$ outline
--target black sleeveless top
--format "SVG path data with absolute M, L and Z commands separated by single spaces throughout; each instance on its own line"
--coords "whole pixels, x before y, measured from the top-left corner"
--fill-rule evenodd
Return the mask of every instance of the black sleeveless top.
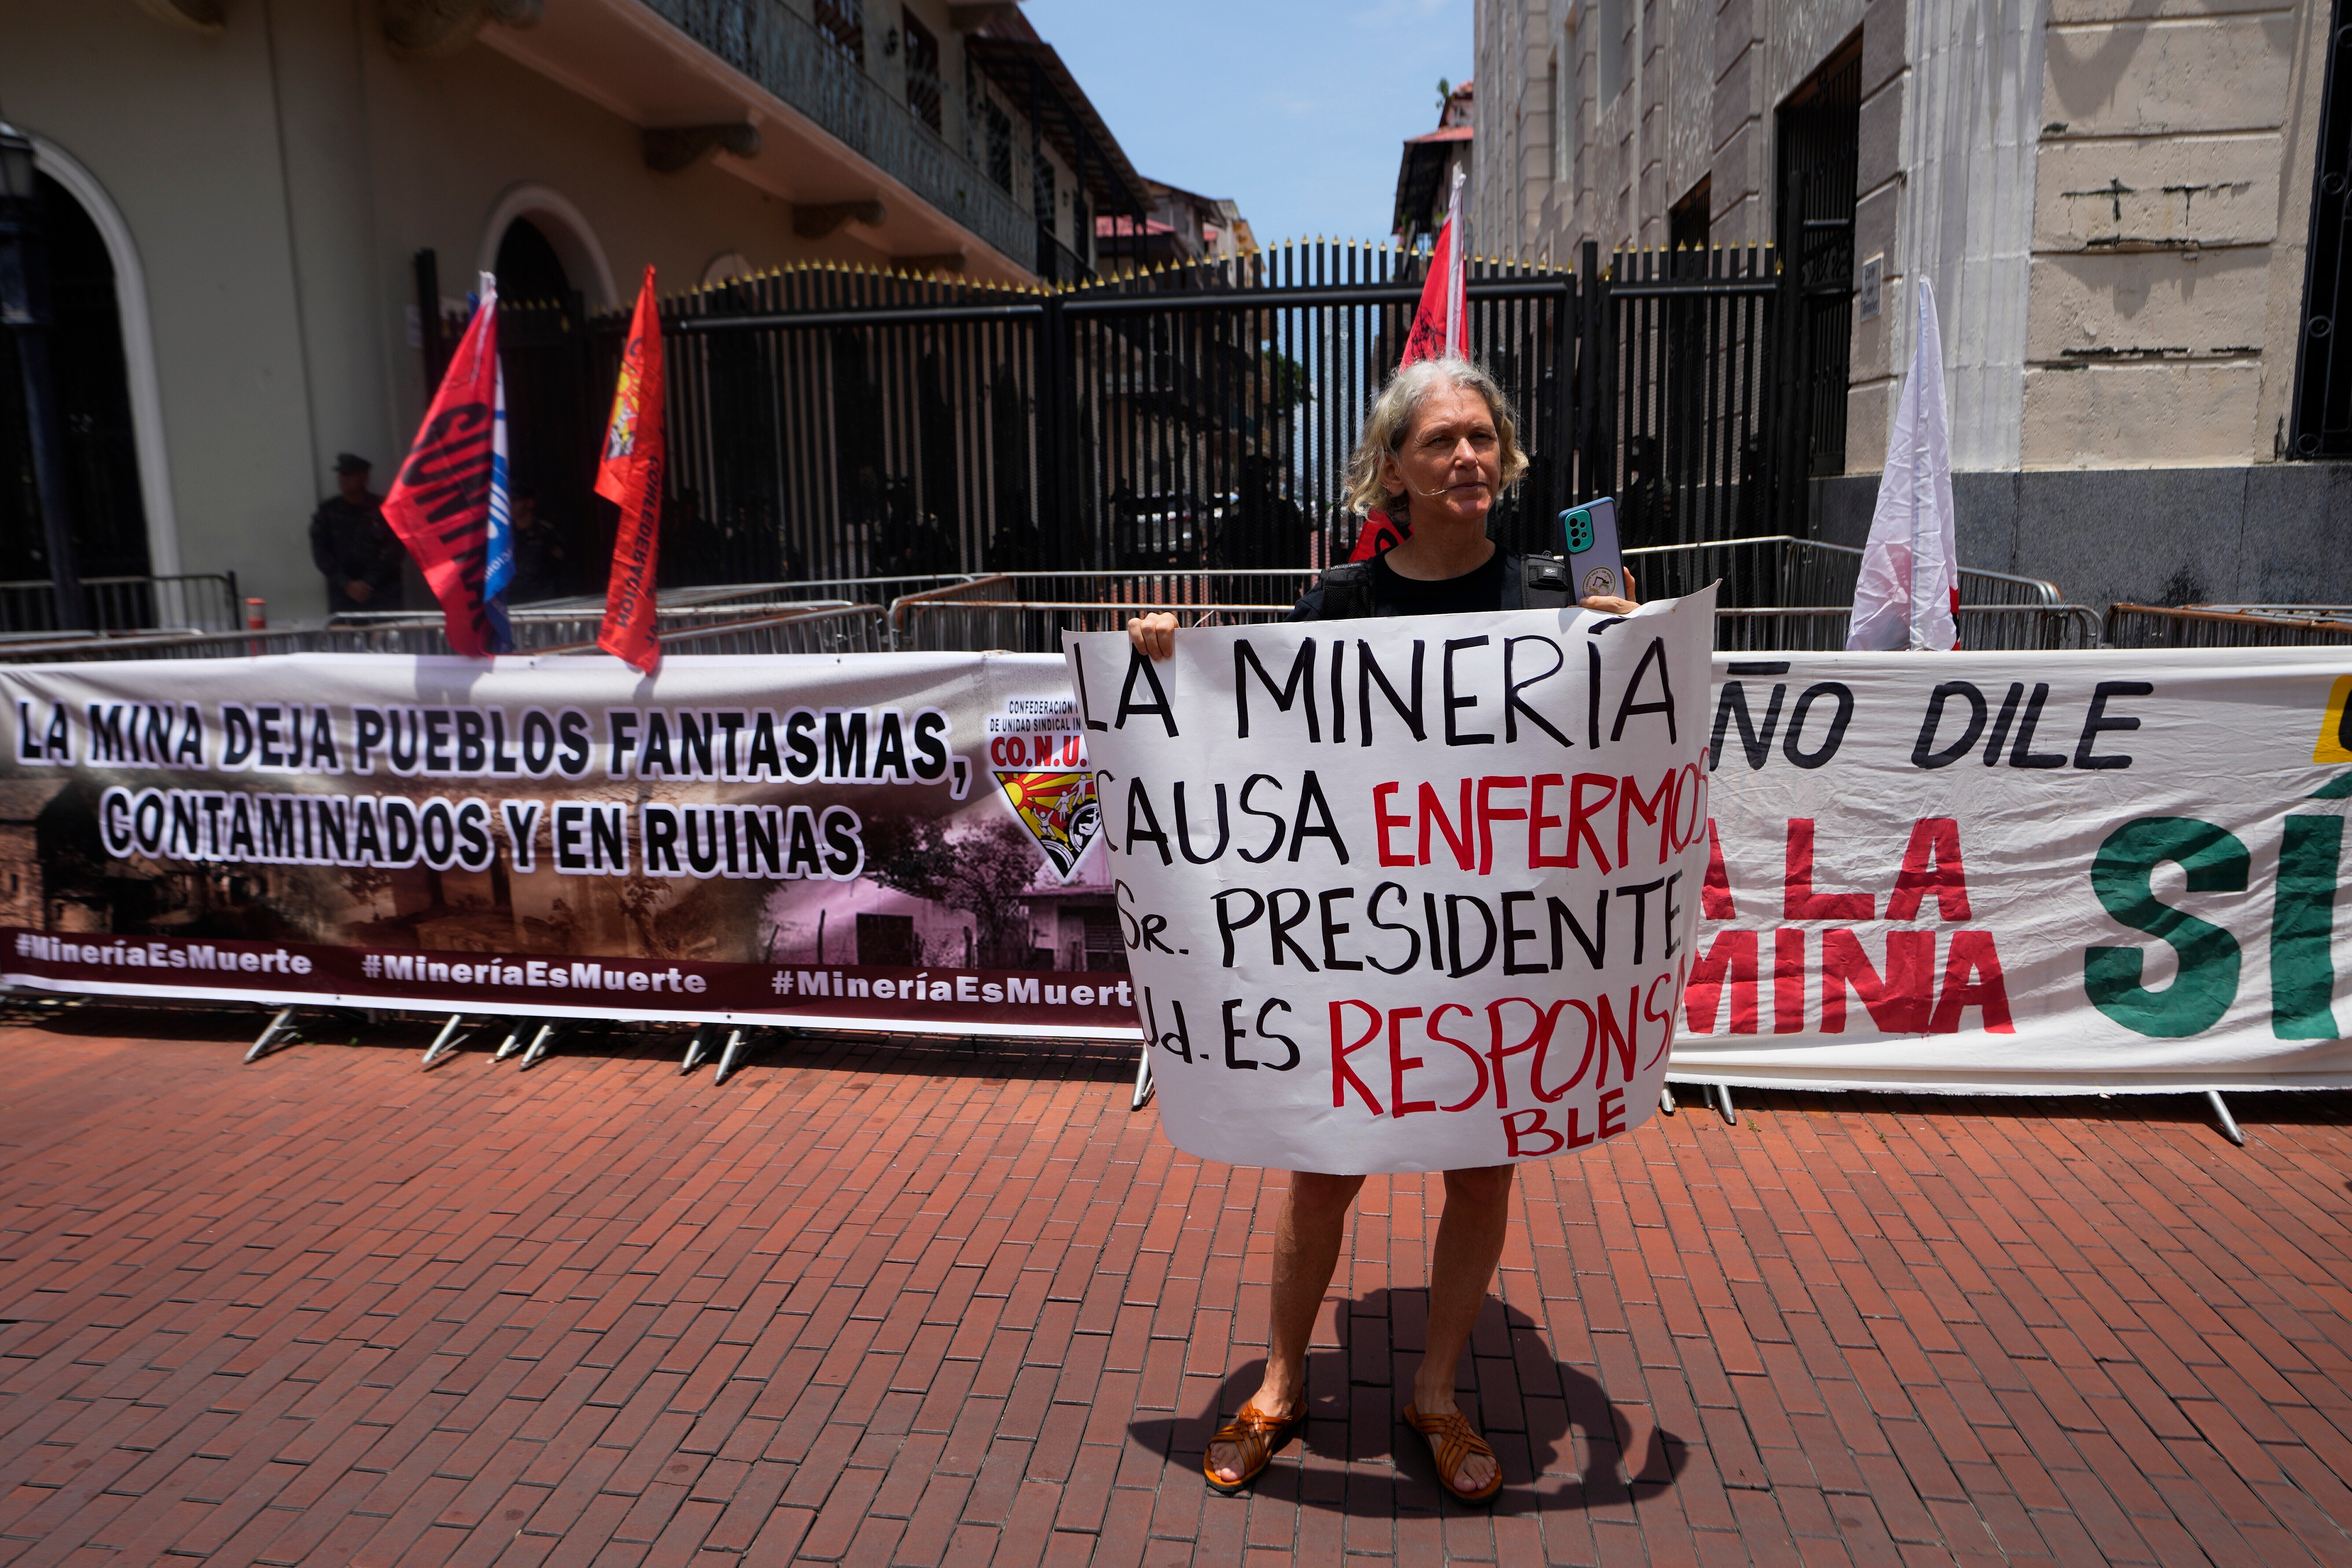
M 1565 563 L 1557 557 L 1498 550 L 1485 564 L 1455 578 L 1433 581 L 1407 578 L 1389 568 L 1384 556 L 1328 567 L 1286 618 L 1291 622 L 1570 606 L 1574 603 Z

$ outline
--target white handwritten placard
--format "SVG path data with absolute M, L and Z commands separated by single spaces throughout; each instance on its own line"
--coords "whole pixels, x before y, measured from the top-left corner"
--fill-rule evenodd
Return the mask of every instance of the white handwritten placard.
M 1674 1035 L 1708 847 L 1707 706 L 1712 590 L 1615 618 L 1584 611 L 1536 611 L 1189 630 L 1162 664 L 1134 655 L 1122 633 L 1076 637 L 1068 647 L 1134 980 L 1168 1136 L 1187 1152 L 1226 1162 L 1343 1173 L 1465 1168 L 1569 1153 L 1636 1127 L 1656 1104 Z

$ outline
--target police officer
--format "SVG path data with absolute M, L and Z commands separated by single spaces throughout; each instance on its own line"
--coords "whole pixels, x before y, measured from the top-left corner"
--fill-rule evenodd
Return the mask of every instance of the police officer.
M 335 466 L 339 493 L 321 501 L 310 522 L 310 539 L 314 563 L 324 576 L 331 612 L 400 610 L 403 606 L 402 566 L 403 546 L 381 513 L 382 499 L 368 489 L 372 466 L 366 458 L 347 452 L 338 455 Z

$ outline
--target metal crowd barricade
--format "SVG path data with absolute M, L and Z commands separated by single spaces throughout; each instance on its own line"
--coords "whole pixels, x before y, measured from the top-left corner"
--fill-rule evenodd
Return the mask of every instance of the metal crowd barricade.
M 242 658 L 268 654 L 371 651 L 358 637 L 320 628 L 289 628 L 268 631 L 157 631 L 94 636 L 80 634 L 46 638 L 0 641 L 0 663 L 35 663 L 139 659 Z
M 2352 621 L 2352 605 L 2263 604 L 2198 604 L 2182 606 L 2190 610 L 2263 616 L 2281 617 L 2297 621 Z
M 830 654 L 884 651 L 887 646 L 887 630 L 884 608 L 871 604 L 833 604 L 790 613 L 689 626 L 661 632 L 659 638 L 665 655 L 740 655 Z
M 894 634 L 898 648 L 929 651 L 994 651 L 1060 653 L 1064 633 L 1123 630 L 1131 616 L 1164 610 L 1177 613 L 1191 626 L 1214 626 L 1277 622 L 1291 613 L 1292 604 L 1199 605 L 1195 605 L 1114 604 L 1077 601 L 1024 601 L 1008 600 L 902 601 L 893 613 L 900 616 Z
M 1964 605 L 1957 613 L 1957 630 L 1964 651 L 2067 650 L 2101 647 L 2099 617 L 2083 605 Z M 1717 609 L 1716 647 L 1718 652 L 1843 651 L 1851 627 L 1851 605 L 1802 607 L 1733 607 Z
M 1055 572 L 1018 572 L 1002 574 L 1011 582 L 1013 598 L 1029 601 L 1181 608 L 1190 606 L 1261 605 L 1279 601 L 1291 605 L 1317 582 L 1318 572 L 1303 567 L 1269 569 L 1140 569 Z
M 0 640 L 0 663 L 36 663 L 148 658 L 215 658 L 305 653 L 448 653 L 436 621 L 428 638 L 417 626 L 336 625 L 256 631 L 151 632 Z M 665 649 L 677 653 L 828 653 L 883 651 L 888 645 L 884 609 L 878 605 L 834 600 L 782 606 L 772 615 L 746 614 L 759 606 L 695 606 L 656 630 Z M 525 654 L 576 654 L 594 651 L 595 621 L 590 620 L 575 640 L 520 648 Z
M 1004 650 L 1056 653 L 1066 631 L 1118 630 L 1133 616 L 1164 609 L 1200 627 L 1283 620 L 1316 574 L 1304 570 L 999 574 L 954 581 L 898 596 L 888 608 L 846 599 L 735 602 L 721 593 L 661 607 L 656 634 L 670 652 L 740 654 Z M 259 631 L 149 632 L 0 638 L 0 661 L 20 663 L 85 659 L 237 658 L 277 653 L 341 652 L 447 653 L 439 618 L 404 615 L 336 616 L 324 626 Z M 2352 641 L 2352 620 L 2162 610 L 2119 605 L 2107 619 L 2107 641 L 2117 646 L 2258 646 Z M 1985 573 L 1979 592 L 2013 591 L 2029 603 L 1962 603 L 1958 616 L 1961 645 L 1970 650 L 2084 648 L 2101 646 L 2101 624 L 2090 609 L 2041 598 L 2048 584 Z M 1645 597 L 1704 586 L 1702 573 L 1729 569 L 1747 574 L 1733 591 L 1759 589 L 1768 570 L 1799 584 L 1824 571 L 1819 546 L 1803 541 L 1765 540 L 1630 552 L 1660 584 L 1643 584 Z M 1732 603 L 1718 608 L 1716 645 L 1720 651 L 1831 651 L 1843 648 L 1851 615 L 1850 605 L 1786 605 Z M 564 607 L 524 614 L 516 626 L 522 653 L 579 653 L 593 650 L 598 617 Z M 2183 626 L 2231 627 L 2231 641 L 2179 641 Z M 2132 616 L 2168 629 L 2159 637 Z
M 1643 598 L 1677 597 L 1717 582 L 1719 608 L 1851 605 L 1864 553 L 1861 549 L 1783 535 L 1771 535 L 1625 550 L 1626 564 Z M 2056 607 L 2063 596 L 2054 583 L 2016 574 L 1962 566 L 1958 573 L 1961 605 Z
M 116 633 L 146 629 L 228 630 L 241 625 L 242 612 L 235 573 L 146 576 L 121 575 L 81 578 L 83 620 L 89 631 Z M 0 637 L 71 635 L 58 632 L 56 622 L 55 589 L 47 579 L 0 583 Z
M 1120 629 L 1132 616 L 1163 610 L 1178 613 L 1190 625 L 1206 626 L 1261 623 L 1284 617 L 1318 575 L 1310 569 L 1173 569 L 999 574 L 898 599 L 890 609 L 891 647 L 929 651 L 993 649 L 1058 653 L 1061 631 Z
M 450 653 L 440 612 L 350 612 L 331 616 L 320 630 L 324 637 L 348 642 L 357 650 L 373 653 L 425 656 Z
M 928 650 L 1058 651 L 1063 631 L 1119 630 L 1130 616 L 1169 609 L 1194 626 L 1251 624 L 1282 619 L 1316 574 L 1300 571 L 1003 574 L 901 598 L 890 608 L 891 647 Z M 1844 648 L 1859 551 L 1782 536 L 1626 552 L 1644 597 L 1676 596 L 1720 580 L 1726 585 L 1717 619 L 1717 647 L 1723 651 L 1833 651 Z M 2100 646 L 2099 620 L 2087 607 L 2062 604 L 2055 586 L 2044 581 L 2000 573 L 1965 573 L 1958 625 L 1963 647 L 1975 650 L 2086 648 Z M 1799 595 L 1843 597 L 1843 604 L 1789 602 Z
M 905 595 L 968 581 L 977 574 L 965 573 L 929 574 L 793 580 L 730 584 L 715 584 L 664 589 L 659 595 L 663 611 L 726 605 L 742 605 L 817 601 L 862 603 L 884 605 Z M 593 595 L 575 602 L 602 610 L 603 596 Z M 551 604 L 572 605 L 574 601 L 557 601 Z
M 804 600 L 720 600 L 685 604 L 659 603 L 656 614 L 656 636 L 665 638 L 673 634 L 687 634 L 720 624 L 764 617 L 797 616 L 813 610 L 849 608 L 855 601 L 838 597 Z M 593 608 L 510 617 L 519 653 L 593 647 L 602 628 L 604 608 L 600 601 Z M 404 630 L 400 635 L 408 640 L 433 646 L 400 648 L 395 651 L 448 652 L 445 641 L 439 641 L 443 623 L 436 614 L 427 627 Z
M 973 580 L 968 574 L 933 574 L 909 576 L 880 576 L 710 585 L 661 590 L 657 602 L 656 632 L 688 631 L 725 617 L 741 617 L 767 609 L 782 615 L 814 605 L 867 604 L 881 607 L 904 595 Z M 576 595 L 513 607 L 509 614 L 519 651 L 536 651 L 594 641 L 604 605 L 601 595 Z M 327 626 L 334 631 L 365 635 L 370 651 L 407 654 L 446 654 L 442 615 L 438 611 L 349 612 L 330 617 Z
M 2120 602 L 2109 607 L 2104 626 L 2106 644 L 2119 647 L 2264 647 L 2352 645 L 2352 612 L 2338 606 L 2296 606 L 2278 605 L 2158 607 Z

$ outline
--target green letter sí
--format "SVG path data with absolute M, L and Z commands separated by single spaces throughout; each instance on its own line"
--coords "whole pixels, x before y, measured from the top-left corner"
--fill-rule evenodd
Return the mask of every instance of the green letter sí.
M 2157 865 L 2172 860 L 2183 867 L 2189 891 L 2242 891 L 2247 888 L 2250 858 L 2242 841 L 2217 826 L 2195 819 L 2166 816 L 2137 819 L 2111 832 L 2097 853 L 2091 874 L 2094 891 L 2108 913 L 2121 923 L 2168 942 L 2179 953 L 2179 972 L 2172 984 L 2159 992 L 2142 987 L 2143 952 L 2139 947 L 2090 947 L 2084 956 L 2084 985 L 2090 999 L 2101 1011 L 2127 1028 L 2152 1037 L 2182 1037 L 2201 1032 L 2218 1023 L 2236 995 L 2241 968 L 2241 945 L 2228 931 L 2160 902 L 2154 895 L 2150 879 Z
M 2278 1038 L 2330 1040 L 2341 1037 L 2330 1005 L 2335 979 L 2331 958 L 2333 904 L 2337 889 L 2344 823 L 2341 818 L 2294 816 L 2285 820 L 2272 931 L 2271 960 L 2273 1033 Z

